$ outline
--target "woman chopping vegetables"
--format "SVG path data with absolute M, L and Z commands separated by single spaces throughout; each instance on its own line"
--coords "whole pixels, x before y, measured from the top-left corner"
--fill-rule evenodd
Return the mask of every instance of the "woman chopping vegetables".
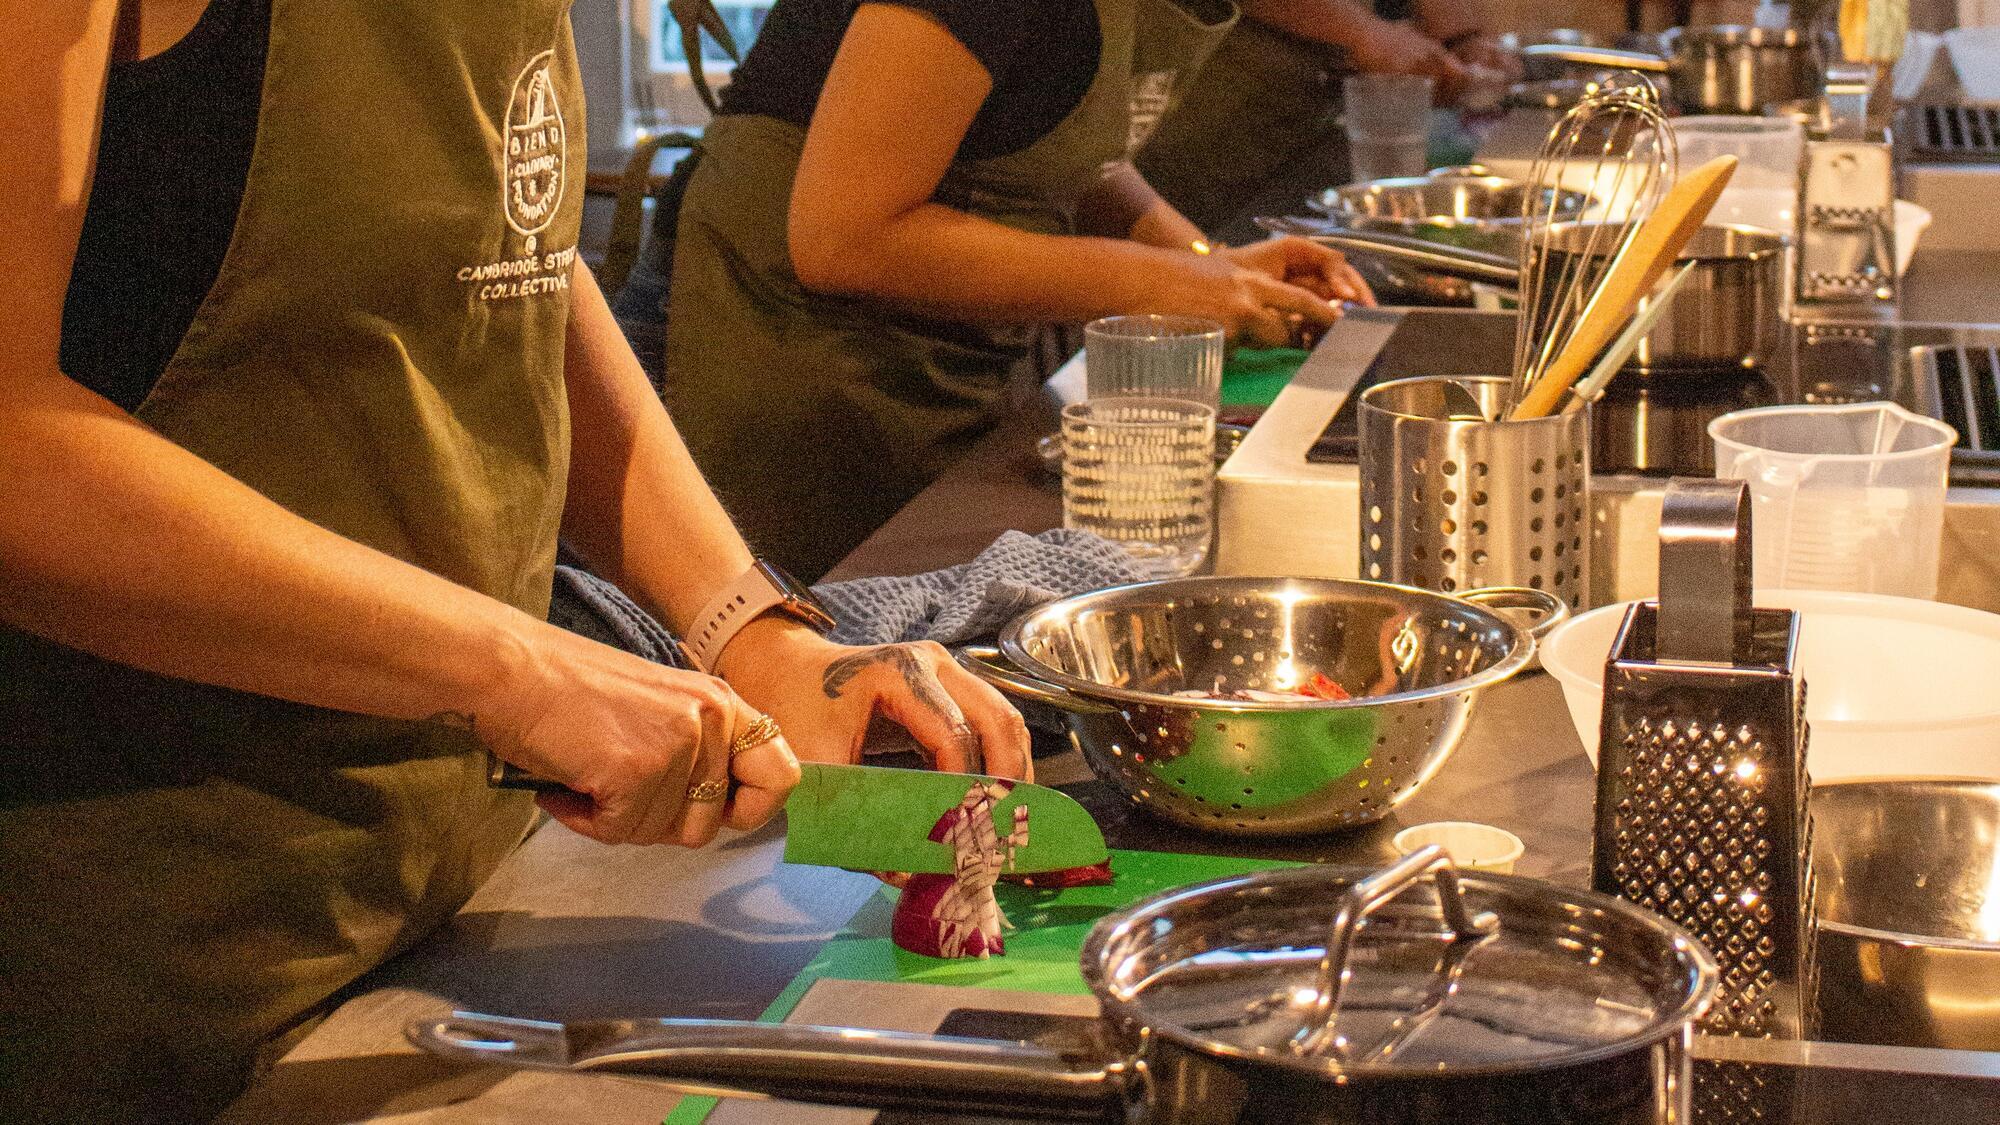
M 211 1117 L 279 1043 L 352 981 L 450 917 L 532 825 L 533 804 L 487 785 L 485 751 L 569 787 L 541 804 L 568 827 L 606 842 L 704 845 L 723 826 L 756 827 L 780 809 L 803 758 L 850 761 L 875 715 L 902 722 L 944 767 L 1027 774 L 1027 733 L 1009 706 L 932 645 L 847 649 L 821 637 L 811 602 L 753 558 L 696 472 L 577 252 L 584 162 L 581 92 L 565 0 L 107 0 L 49 5 L 9 3 L 10 63 L 0 69 L 0 120 L 10 188 L 0 225 L 10 262 L 0 292 L 0 857 L 0 1121 L 167 1122 Z M 546 624 L 557 534 L 687 637 L 701 672 L 670 669 Z
M 1240 339 L 1282 344 L 1299 324 L 1318 331 L 1338 315 L 1333 299 L 1369 300 L 1366 288 L 1334 252 L 1286 239 L 1209 253 L 1201 233 L 1152 192 L 1126 159 L 1236 17 L 1226 0 L 900 0 L 778 0 L 708 127 L 678 216 L 667 320 L 665 392 L 696 459 L 753 542 L 802 574 L 822 573 L 992 426 L 1009 367 L 1024 354 L 1029 325 L 1143 311 L 1211 317 Z

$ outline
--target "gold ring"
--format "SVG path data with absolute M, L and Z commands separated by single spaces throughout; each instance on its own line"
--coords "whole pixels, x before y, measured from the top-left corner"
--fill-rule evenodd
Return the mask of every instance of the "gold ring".
M 721 801 L 726 795 L 729 783 L 727 779 L 712 779 L 693 784 L 686 789 L 686 796 L 688 800 L 701 803 L 710 803 Z
M 781 734 L 778 724 L 768 715 L 760 714 L 747 728 L 732 741 L 729 752 L 732 759 L 739 754 L 777 739 Z

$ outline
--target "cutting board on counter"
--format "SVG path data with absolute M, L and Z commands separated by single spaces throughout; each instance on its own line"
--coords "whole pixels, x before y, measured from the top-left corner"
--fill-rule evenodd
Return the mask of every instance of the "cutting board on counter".
M 815 982 L 822 980 L 928 984 L 1019 992 L 1088 995 L 1077 961 L 1082 942 L 1098 919 L 1161 891 L 1263 869 L 1299 865 L 1270 860 L 1113 849 L 1111 861 L 1116 880 L 1109 886 L 1050 889 L 1001 884 L 995 896 L 1014 929 L 1006 934 L 1006 955 L 984 959 L 936 959 L 899 950 L 888 935 L 897 892 L 887 887 L 871 898 L 783 991 L 759 1018 L 766 1022 L 784 1022 Z M 684 1097 L 666 1118 L 666 1125 L 697 1125 L 717 1102 L 713 1097 Z
M 1225 360 L 1221 381 L 1220 400 L 1226 412 L 1230 408 L 1264 408 L 1270 405 L 1298 372 L 1309 354 L 1305 349 L 1277 348 L 1261 349 L 1237 348 Z
M 1269 406 L 1296 375 L 1310 354 L 1302 348 L 1236 348 L 1225 357 L 1220 386 L 1221 413 L 1226 421 L 1232 414 L 1252 414 Z M 1087 396 L 1083 353 L 1079 350 L 1051 376 L 1048 386 L 1063 403 L 1081 401 Z

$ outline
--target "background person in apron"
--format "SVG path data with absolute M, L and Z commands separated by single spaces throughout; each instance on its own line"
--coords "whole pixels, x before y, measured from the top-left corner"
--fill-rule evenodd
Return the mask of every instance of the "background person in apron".
M 1030 324 L 1122 313 L 1180 313 L 1220 320 L 1235 336 L 1275 344 L 1291 337 L 1290 316 L 1320 329 L 1336 316 L 1331 298 L 1367 299 L 1366 289 L 1335 253 L 1297 239 L 1204 256 L 1191 248 L 1202 232 L 1160 201 L 1125 159 L 1235 18 L 1228 0 L 911 0 L 853 5 L 847 0 L 778 0 L 707 130 L 677 223 L 667 322 L 666 397 L 696 459 L 754 544 L 805 576 L 821 574 L 992 427 L 1009 367 L 1022 356 Z
M 760 572 L 690 462 L 575 251 L 582 197 L 583 111 L 565 0 L 214 0 L 207 4 L 99 1 L 9 7 L 12 56 L 0 73 L 0 147 L 9 161 L 0 342 L 0 994 L 0 1121 L 163 1121 L 207 1118 L 241 1086 L 254 1052 L 455 911 L 531 826 L 532 802 L 486 786 L 484 750 L 571 787 L 542 806 L 570 827 L 604 841 L 698 843 L 771 817 L 798 776 L 795 756 L 849 761 L 874 714 L 899 720 L 949 768 L 979 749 L 995 772 L 1026 773 L 1026 737 L 1017 714 L 933 647 L 840 648 L 787 616 L 743 612 L 726 630 L 703 632 L 709 604 Z M 656 665 L 544 623 L 558 533 L 684 634 L 709 637 L 705 675 Z
M 1240 0 L 1243 17 L 1135 159 L 1137 166 L 1165 199 L 1196 223 L 1232 242 L 1258 237 L 1254 216 L 1297 213 L 1311 194 L 1350 181 L 1347 143 L 1341 120 L 1343 79 L 1353 73 L 1394 73 L 1432 76 L 1439 104 L 1450 104 L 1463 91 L 1475 68 L 1518 78 L 1518 65 L 1488 32 L 1478 0 L 1365 0 Z

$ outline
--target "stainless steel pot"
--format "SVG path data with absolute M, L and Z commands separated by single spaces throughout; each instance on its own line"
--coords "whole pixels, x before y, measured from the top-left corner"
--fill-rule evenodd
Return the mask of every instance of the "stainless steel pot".
M 1716 372 L 1730 368 L 1764 366 L 1770 360 L 1776 336 L 1785 279 L 1783 236 L 1755 228 L 1739 226 L 1703 227 L 1676 260 L 1676 265 L 1693 263 L 1695 270 L 1670 309 L 1641 342 L 1627 366 L 1648 371 Z M 1328 230 L 1300 220 L 1271 221 L 1268 226 L 1330 245 L 1348 254 L 1382 256 L 1434 274 L 1449 272 L 1467 280 L 1512 287 L 1519 281 L 1519 265 L 1500 256 L 1371 232 Z M 1566 224 L 1550 236 L 1559 254 L 1566 240 L 1586 244 L 1589 224 Z M 1651 298 L 1638 306 L 1643 312 Z M 1558 287 L 1550 286 L 1550 300 Z
M 1811 792 L 1820 925 L 1818 944 L 1823 1031 L 1831 1038 L 1859 1042 L 2000 1052 L 2000 785 L 1989 781 L 1870 779 L 1819 784 Z
M 1699 230 L 1676 259 L 1676 266 L 1692 263 L 1694 271 L 1670 308 L 1641 341 L 1626 367 L 1639 370 L 1712 372 L 1735 367 L 1765 366 L 1775 345 L 1784 281 L 1784 236 L 1754 228 L 1738 226 L 1710 226 Z M 1551 232 L 1552 260 L 1550 276 L 1563 276 L 1565 250 L 1578 251 L 1590 244 L 1591 224 L 1571 224 Z M 1641 301 L 1634 315 L 1643 314 L 1653 301 L 1651 296 Z
M 1555 626 L 1564 613 L 1561 601 L 1540 591 L 1475 591 L 1457 597 L 1380 583 L 1343 580 L 1212 577 L 1143 583 L 1063 598 L 1018 617 L 1001 632 L 999 650 L 961 649 L 962 664 L 1006 692 L 1054 707 L 1091 768 L 1142 807 L 1169 820 L 1208 832 L 1240 836 L 1300 835 L 1368 823 L 1384 817 L 1440 769 L 1463 735 L 1476 694 L 1527 666 L 1535 632 Z M 1350 701 L 1236 702 L 1215 697 L 1243 689 L 1274 691 L 1296 688 L 1318 672 L 1354 695 Z M 1545 618 L 1530 626 L 1512 616 L 1522 597 L 1537 599 Z
M 1090 1120 L 1318 1125 L 1487 1123 L 1491 1125 L 1660 1125 L 1687 1120 L 1689 1024 L 1707 1005 L 1718 977 L 1713 960 L 1685 932 L 1625 902 L 1512 876 L 1458 875 L 1434 846 L 1380 872 L 1320 865 L 1255 873 L 1161 894 L 1098 922 L 1081 949 L 1080 971 L 1103 1009 L 1101 1051 L 1071 1056 L 1036 1044 L 865 1030 L 694 1020 L 607 1020 L 567 1025 L 460 1013 L 410 1024 L 407 1035 L 420 1047 L 448 1057 L 532 1068 L 646 1075 L 701 1092 L 739 1092 L 823 1103 Z
M 1688 114 L 1764 114 L 1772 107 L 1818 96 L 1823 82 L 1818 56 L 1809 37 L 1796 30 L 1732 25 L 1673 28 L 1659 36 L 1661 54 L 1552 44 L 1524 47 L 1523 58 L 1538 67 L 1555 62 L 1600 69 L 1616 68 L 1663 74 L 1668 78 L 1667 100 Z

